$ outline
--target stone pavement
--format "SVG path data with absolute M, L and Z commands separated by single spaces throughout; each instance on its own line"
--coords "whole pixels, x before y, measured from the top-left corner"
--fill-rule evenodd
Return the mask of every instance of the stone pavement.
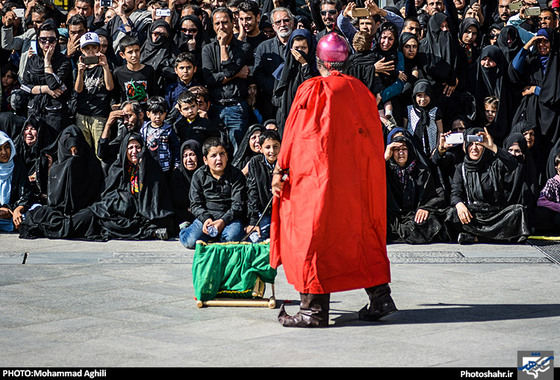
M 399 312 L 378 323 L 365 323 L 357 320 L 357 311 L 367 303 L 365 292 L 360 290 L 332 294 L 330 327 L 325 329 L 297 329 L 281 327 L 276 319 L 279 310 L 265 307 L 197 307 L 193 295 L 191 268 L 193 252 L 183 248 L 178 241 L 125 241 L 93 242 L 39 239 L 23 240 L 14 235 L 2 234 L 0 254 L 0 367 L 274 367 L 421 367 L 436 368 L 489 367 L 516 368 L 518 351 L 546 350 L 560 353 L 560 264 L 546 250 L 532 245 L 475 245 L 437 244 L 426 246 L 392 245 L 388 247 L 393 279 L 391 286 Z M 278 304 L 285 301 L 288 313 L 297 313 L 299 296 L 287 282 L 281 267 L 273 290 Z M 268 284 L 265 297 L 272 295 Z

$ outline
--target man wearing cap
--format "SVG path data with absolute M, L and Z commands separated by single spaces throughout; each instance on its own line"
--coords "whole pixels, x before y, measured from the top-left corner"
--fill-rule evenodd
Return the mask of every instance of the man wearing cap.
M 360 80 L 341 73 L 350 50 L 344 38 L 333 32 L 321 38 L 317 47 L 317 65 L 321 75 L 305 81 L 298 89 L 286 124 L 280 153 L 273 174 L 272 191 L 275 196 L 273 204 L 270 248 L 271 266 L 277 268 L 282 264 L 288 281 L 301 295 L 300 311 L 293 316 L 288 315 L 283 304 L 278 319 L 282 325 L 288 327 L 324 327 L 329 325 L 330 293 L 365 288 L 370 302 L 357 314 L 361 320 L 375 321 L 397 311 L 390 294 L 390 266 L 386 250 L 386 194 L 383 132 L 379 116 L 370 106 L 377 101 L 374 96 Z
M 83 131 L 85 139 L 92 148 L 97 152 L 99 139 L 101 138 L 107 117 L 111 111 L 110 98 L 110 93 L 114 87 L 113 77 L 106 57 L 100 51 L 100 43 L 99 36 L 93 32 L 87 32 L 80 37 L 80 49 L 82 54 L 78 59 L 76 79 L 74 84 L 74 88 L 76 95 L 76 125 Z

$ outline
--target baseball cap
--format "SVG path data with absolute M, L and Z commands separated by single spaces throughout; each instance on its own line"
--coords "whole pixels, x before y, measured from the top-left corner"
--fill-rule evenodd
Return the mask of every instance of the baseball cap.
M 86 46 L 86 45 L 95 44 L 99 45 L 101 43 L 97 34 L 93 32 L 88 32 L 81 36 L 80 41 L 80 47 L 82 48 Z

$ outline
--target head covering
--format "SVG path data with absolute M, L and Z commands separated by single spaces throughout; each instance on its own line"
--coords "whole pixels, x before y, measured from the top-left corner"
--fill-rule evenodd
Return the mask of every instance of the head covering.
M 421 41 L 419 49 L 424 60 L 423 65 L 424 72 L 438 82 L 443 84 L 455 80 L 456 76 L 457 60 L 457 49 L 458 43 L 456 38 L 449 30 L 445 31 L 441 30 L 442 23 L 447 20 L 448 16 L 443 13 L 437 13 L 430 17 L 427 27 L 426 36 Z
M 321 60 L 325 62 L 342 62 L 346 61 L 349 55 L 349 48 L 348 44 L 345 39 L 336 33 L 332 32 L 322 37 L 319 41 L 317 45 L 317 57 Z
M 142 47 L 140 60 L 144 64 L 151 65 L 156 71 L 167 64 L 172 65 L 175 56 L 177 55 L 178 51 L 172 40 L 172 29 L 169 24 L 163 19 L 159 19 L 152 23 L 149 29 L 148 35 Z M 159 36 L 153 41 L 152 37 L 154 30 L 159 27 L 164 27 L 167 32 L 168 36 Z
M 502 28 L 497 38 L 496 45 L 501 49 L 505 59 L 508 64 L 513 61 L 514 58 L 522 47 L 523 47 L 523 43 L 520 37 L 519 32 L 515 26 L 511 25 L 507 25 L 503 28 Z
M 83 48 L 88 45 L 100 45 L 100 42 L 99 37 L 96 33 L 92 32 L 86 32 L 85 34 L 80 37 L 80 48 Z
M 412 92 L 412 97 L 413 107 L 415 111 L 419 116 L 419 120 L 414 131 L 414 135 L 419 142 L 423 142 L 423 150 L 425 154 L 430 154 L 431 151 L 429 133 L 428 129 L 430 125 L 430 111 L 433 107 L 433 98 L 430 102 L 427 107 L 423 107 L 419 106 L 416 99 L 416 95 L 420 93 L 424 93 L 431 97 L 432 97 L 432 86 L 428 80 L 424 79 L 421 79 L 415 82 Z
M 7 143 L 10 145 L 11 151 L 9 159 L 6 163 L 0 163 L 0 205 L 8 204 L 10 200 L 12 185 L 12 179 L 14 168 L 14 157 L 16 154 L 16 149 L 14 144 L 11 138 L 4 132 L 0 130 L 0 146 L 1 146 Z

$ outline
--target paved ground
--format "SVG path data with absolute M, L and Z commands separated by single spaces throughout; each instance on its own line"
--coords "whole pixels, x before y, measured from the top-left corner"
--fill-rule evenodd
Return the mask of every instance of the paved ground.
M 134 242 L 130 241 L 92 242 L 39 239 L 24 240 L 5 234 L 0 236 L 0 325 L 0 367 L 301 367 L 497 367 L 516 368 L 518 351 L 547 350 L 560 353 L 560 264 L 547 251 L 533 245 L 491 245 L 461 246 L 454 244 L 438 244 L 427 246 L 389 245 L 392 268 L 394 299 L 400 311 L 379 323 L 365 323 L 357 320 L 357 311 L 368 302 L 363 290 L 332 294 L 330 327 L 326 329 L 293 329 L 281 327 L 276 319 L 279 310 L 262 307 L 197 307 L 193 297 L 191 267 L 193 252 L 183 248 L 178 241 Z M 275 286 L 277 303 L 286 301 L 289 314 L 297 312 L 299 296 L 287 282 L 280 268 Z M 271 296 L 270 285 L 264 296 Z

